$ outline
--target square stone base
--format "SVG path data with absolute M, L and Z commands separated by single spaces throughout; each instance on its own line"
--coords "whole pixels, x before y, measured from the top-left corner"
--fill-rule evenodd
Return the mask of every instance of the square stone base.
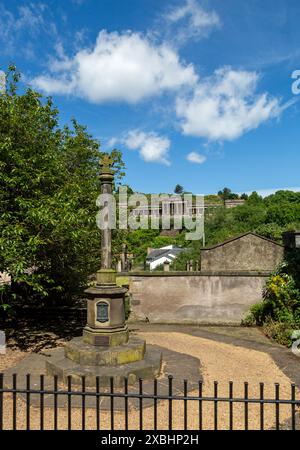
M 161 374 L 162 354 L 160 350 L 154 349 L 147 349 L 142 360 L 136 361 L 131 363 L 121 364 L 114 366 L 91 366 L 79 364 L 65 357 L 64 349 L 59 348 L 51 352 L 51 357 L 46 359 L 46 370 L 48 375 L 57 375 L 60 381 L 67 383 L 69 375 L 72 377 L 72 384 L 82 384 L 82 377 L 84 377 L 86 386 L 95 386 L 96 382 L 96 377 L 99 377 L 100 385 L 109 387 L 112 379 L 115 387 L 124 387 L 124 378 L 127 378 L 129 384 L 134 384 L 139 378 L 148 379 L 153 379 Z
M 145 340 L 143 340 L 132 335 L 127 343 L 118 346 L 104 347 L 96 346 L 83 342 L 82 337 L 76 337 L 66 343 L 65 348 L 65 357 L 83 366 L 117 366 L 117 365 L 130 363 L 142 360 L 144 357 L 146 346 Z
M 100 329 L 94 329 L 88 326 L 83 329 L 83 342 L 93 345 L 98 346 L 105 347 L 109 347 L 116 346 L 127 343 L 129 338 L 129 332 L 127 326 L 123 328 L 119 329 L 106 330 L 102 328 Z

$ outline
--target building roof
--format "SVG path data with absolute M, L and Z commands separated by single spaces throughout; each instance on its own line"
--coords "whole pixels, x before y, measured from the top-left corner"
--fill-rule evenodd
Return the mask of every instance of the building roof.
M 164 256 L 167 257 L 167 256 L 172 257 L 172 256 L 175 257 L 180 253 L 184 250 L 183 249 L 178 247 L 173 247 L 175 248 L 163 249 L 165 248 L 155 249 L 153 250 L 147 255 L 146 260 L 148 262 L 152 262 Z
M 249 235 L 253 235 L 254 237 L 262 239 L 267 241 L 273 244 L 277 245 L 281 247 L 285 247 L 283 245 L 275 241 L 258 234 L 253 232 L 248 232 L 239 235 L 235 237 L 222 242 L 213 246 L 204 248 L 201 248 L 201 251 L 209 250 L 217 248 L 222 246 L 239 239 Z

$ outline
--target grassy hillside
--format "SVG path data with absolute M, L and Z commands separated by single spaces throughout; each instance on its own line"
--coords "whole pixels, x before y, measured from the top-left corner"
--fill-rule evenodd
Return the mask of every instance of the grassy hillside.
M 269 196 L 262 199 L 255 191 L 246 199 L 245 204 L 231 209 L 219 208 L 210 208 L 206 210 L 205 219 L 205 244 L 208 246 L 218 243 L 242 233 L 252 231 L 274 240 L 281 242 L 281 235 L 283 231 L 300 228 L 300 192 L 296 193 L 291 191 L 279 191 Z M 189 241 L 185 239 L 185 230 L 180 231 L 176 236 L 161 236 L 161 230 L 137 230 L 128 232 L 122 237 L 127 241 L 129 251 L 134 253 L 136 262 L 142 264 L 146 256 L 148 247 L 157 248 L 166 245 L 175 244 L 186 248 L 186 252 L 179 256 L 174 265 L 174 269 L 179 270 L 184 270 L 187 259 L 199 259 L 200 249 L 203 245 L 202 240 L 198 241 Z M 206 203 L 222 203 L 220 196 L 212 195 L 205 198 Z

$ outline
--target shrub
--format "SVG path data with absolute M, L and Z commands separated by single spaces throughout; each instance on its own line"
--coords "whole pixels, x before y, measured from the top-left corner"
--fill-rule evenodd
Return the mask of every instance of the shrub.
M 261 325 L 263 324 L 266 313 L 265 308 L 266 310 L 266 303 L 263 302 L 252 305 L 250 308 L 250 311 L 242 322 L 243 327 L 244 326 L 248 326 Z
M 275 274 L 271 275 L 263 292 L 264 303 L 263 314 L 260 318 L 260 321 L 269 316 L 275 321 L 291 323 L 295 322 L 295 315 L 299 317 L 300 307 L 300 293 L 292 276 L 285 273 Z
M 283 263 L 269 278 L 263 291 L 263 301 L 252 306 L 249 313 L 242 323 L 245 326 L 257 325 L 262 326 L 265 334 L 279 343 L 283 345 L 290 346 L 292 342 L 292 334 L 294 330 L 299 330 L 300 326 L 300 282 L 299 277 L 300 263 L 300 254 L 298 250 L 294 250 L 287 254 Z
M 293 331 L 298 329 L 297 324 L 293 324 L 284 322 L 275 322 L 272 318 L 268 318 L 263 325 L 263 330 L 266 336 L 274 340 L 280 344 L 290 347 L 292 343 L 292 339 L 291 338 Z

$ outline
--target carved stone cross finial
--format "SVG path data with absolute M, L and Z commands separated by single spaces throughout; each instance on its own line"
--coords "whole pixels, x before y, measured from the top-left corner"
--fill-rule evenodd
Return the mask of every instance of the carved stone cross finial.
M 110 154 L 106 153 L 100 158 L 100 162 L 99 163 L 102 170 L 102 171 L 109 170 L 111 169 L 114 164 L 114 160 Z

